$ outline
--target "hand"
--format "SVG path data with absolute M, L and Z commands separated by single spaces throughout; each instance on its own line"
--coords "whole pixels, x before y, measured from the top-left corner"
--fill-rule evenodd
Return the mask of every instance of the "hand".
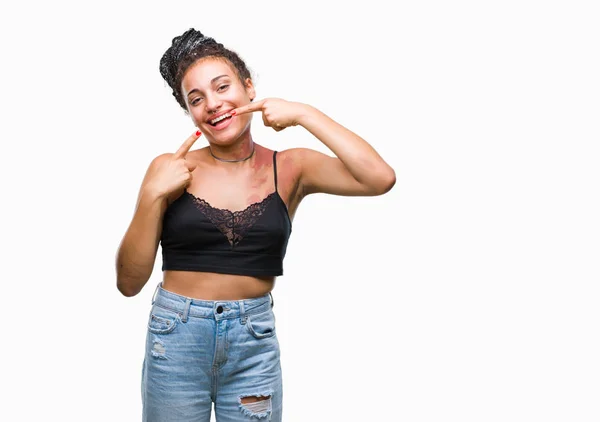
M 192 172 L 197 166 L 186 161 L 186 155 L 189 151 L 191 147 L 201 135 L 200 131 L 197 131 L 188 138 L 179 148 L 175 153 L 159 162 L 155 170 L 150 177 L 148 183 L 149 188 L 153 191 L 160 197 L 168 197 L 175 192 L 181 191 L 189 185 L 193 179 Z
M 250 112 L 261 111 L 263 120 L 265 126 L 271 127 L 276 131 L 280 131 L 290 126 L 295 126 L 299 124 L 299 119 L 302 113 L 303 104 L 294 102 L 290 102 L 279 98 L 267 98 L 235 109 L 230 112 L 233 115 L 239 115 Z

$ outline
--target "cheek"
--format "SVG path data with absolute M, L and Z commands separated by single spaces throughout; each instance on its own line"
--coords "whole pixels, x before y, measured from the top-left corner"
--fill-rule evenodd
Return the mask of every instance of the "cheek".
M 252 117 L 252 113 L 248 113 L 241 115 L 237 116 L 237 117 L 239 124 L 243 125 L 244 126 L 248 125 L 251 121 L 253 116 Z
M 190 114 L 190 116 L 193 122 L 196 127 L 199 127 L 203 120 L 202 121 L 201 117 L 193 114 Z

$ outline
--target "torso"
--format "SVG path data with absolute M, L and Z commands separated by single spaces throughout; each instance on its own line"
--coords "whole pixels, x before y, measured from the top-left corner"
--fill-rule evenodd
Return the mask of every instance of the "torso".
M 189 193 L 208 202 L 212 207 L 237 211 L 245 209 L 250 205 L 261 201 L 275 191 L 273 171 L 273 151 L 255 144 L 256 149 L 251 165 L 243 165 L 244 170 L 239 171 L 243 164 L 231 163 L 231 167 L 211 164 L 212 159 L 209 154 L 208 147 L 188 152 L 186 160 L 197 165 L 192 174 L 193 180 L 187 188 Z M 260 278 L 256 277 L 189 271 L 163 271 L 163 289 L 188 297 L 207 300 L 235 300 L 258 297 L 269 293 L 274 287 L 275 277 Z M 277 153 L 278 192 L 285 205 L 292 220 L 301 199 L 299 188 L 299 170 L 291 156 L 291 151 L 282 151 Z M 185 191 L 181 190 L 169 197 L 169 204 Z

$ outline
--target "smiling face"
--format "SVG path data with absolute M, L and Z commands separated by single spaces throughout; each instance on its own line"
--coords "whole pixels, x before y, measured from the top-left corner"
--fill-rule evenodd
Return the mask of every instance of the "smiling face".
M 189 114 L 195 124 L 210 142 L 224 145 L 233 143 L 250 128 L 251 113 L 231 117 L 228 112 L 238 107 L 248 104 L 256 96 L 251 79 L 246 79 L 245 83 L 241 82 L 235 69 L 226 59 L 214 58 L 205 58 L 198 61 L 188 68 L 182 80 L 181 87 L 181 93 L 185 100 Z

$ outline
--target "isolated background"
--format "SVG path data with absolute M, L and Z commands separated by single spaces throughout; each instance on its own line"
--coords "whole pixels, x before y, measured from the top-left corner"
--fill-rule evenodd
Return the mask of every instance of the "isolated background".
M 598 421 L 600 417 L 599 258 L 600 247 L 599 150 L 600 75 L 598 13 L 593 1 L 463 1 L 400 2 L 201 2 L 21 2 L 1 9 L 2 194 L 2 377 L 1 420 L 135 421 L 141 419 L 140 380 L 147 315 L 154 286 L 161 280 L 160 255 L 150 282 L 137 297 L 123 298 L 115 288 L 114 256 L 130 221 L 139 185 L 152 157 L 175 149 L 195 130 L 160 77 L 157 63 L 173 38 L 193 26 L 240 53 L 254 73 L 259 97 L 273 96 L 312 104 L 367 139 L 396 170 L 397 184 L 390 193 L 376 198 L 308 197 L 297 211 L 283 276 L 277 282 L 274 295 L 284 378 L 285 421 L 487 421 Z M 252 131 L 258 143 L 279 150 L 300 146 L 329 151 L 300 127 L 274 133 L 256 115 Z

